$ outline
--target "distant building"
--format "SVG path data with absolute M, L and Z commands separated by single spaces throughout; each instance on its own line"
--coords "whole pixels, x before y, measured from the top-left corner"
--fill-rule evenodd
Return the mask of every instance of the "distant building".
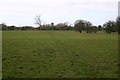
M 120 16 L 120 0 L 118 3 L 118 16 Z

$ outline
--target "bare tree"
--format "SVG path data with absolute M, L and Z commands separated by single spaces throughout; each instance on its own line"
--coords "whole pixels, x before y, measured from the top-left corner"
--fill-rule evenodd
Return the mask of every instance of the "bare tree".
M 39 15 L 34 18 L 35 20 L 35 24 L 39 26 L 40 28 L 41 26 L 41 15 Z

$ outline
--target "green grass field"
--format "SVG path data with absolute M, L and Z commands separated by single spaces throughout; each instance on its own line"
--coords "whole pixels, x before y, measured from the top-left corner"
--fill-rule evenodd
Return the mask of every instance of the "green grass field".
M 116 33 L 108 34 L 104 32 L 99 32 L 95 34 L 93 33 L 89 34 L 85 33 L 81 33 L 81 34 L 75 31 L 3 31 L 3 52 L 2 56 L 3 60 L 2 59 L 3 65 L 2 63 L 3 74 L 2 72 L 3 78 L 117 78 L 118 70 L 118 36 Z

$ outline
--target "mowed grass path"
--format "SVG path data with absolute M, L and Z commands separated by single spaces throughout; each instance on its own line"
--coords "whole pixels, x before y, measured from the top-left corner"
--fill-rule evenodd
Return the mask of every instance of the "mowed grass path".
M 93 33 L 89 34 L 85 33 L 81 33 L 81 34 L 75 31 L 3 31 L 3 78 L 117 78 L 118 70 L 118 37 L 117 33 L 107 34 L 103 32 L 99 32 L 95 34 Z

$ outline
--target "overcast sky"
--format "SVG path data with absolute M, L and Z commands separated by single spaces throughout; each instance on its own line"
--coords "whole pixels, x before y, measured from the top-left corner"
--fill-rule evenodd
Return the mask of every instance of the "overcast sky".
M 34 17 L 37 15 L 41 15 L 42 23 L 43 24 L 49 24 L 52 22 L 56 23 L 55 24 L 63 22 L 68 22 L 71 24 L 73 24 L 76 20 L 80 19 L 89 21 L 93 23 L 93 25 L 101 25 L 107 21 L 110 20 L 115 20 L 115 19 L 118 15 L 118 0 L 0 0 L 0 23 L 4 22 L 5 23 L 8 25 L 25 26 L 36 26 L 34 23 Z

